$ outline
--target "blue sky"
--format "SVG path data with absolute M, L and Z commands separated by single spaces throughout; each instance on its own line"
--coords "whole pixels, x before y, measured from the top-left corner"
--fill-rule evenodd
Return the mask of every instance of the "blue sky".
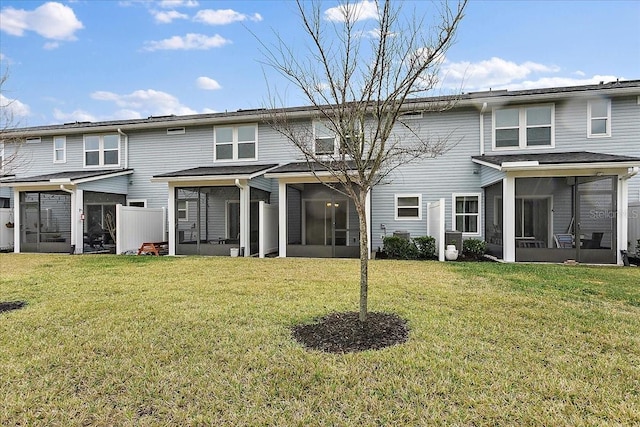
M 264 107 L 269 97 L 267 87 L 275 88 L 290 106 L 306 104 L 295 88 L 289 86 L 271 70 L 262 66 L 259 40 L 274 41 L 273 30 L 292 43 L 305 40 L 292 1 L 259 1 L 147 0 L 111 1 L 80 0 L 51 2 L 1 0 L 0 5 L 0 59 L 2 70 L 9 70 L 9 78 L 2 89 L 2 105 L 9 103 L 15 122 L 23 127 L 78 121 L 98 121 L 172 114 L 178 115 Z M 471 0 L 453 46 L 442 64 L 442 90 L 449 93 L 462 87 L 465 92 L 489 89 L 517 89 L 561 86 L 640 78 L 640 1 L 493 1 Z M 405 9 L 429 14 L 434 4 L 429 1 L 405 1 Z M 329 18 L 336 1 L 324 1 L 323 8 Z M 370 10 L 371 3 L 363 0 L 363 11 Z

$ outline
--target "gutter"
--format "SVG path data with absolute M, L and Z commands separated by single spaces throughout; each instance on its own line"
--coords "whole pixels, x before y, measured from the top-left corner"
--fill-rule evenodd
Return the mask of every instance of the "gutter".
M 75 194 L 75 192 L 74 191 L 69 189 L 64 186 L 64 184 L 60 184 L 60 190 L 64 191 L 70 194 Z
M 629 168 L 628 173 L 620 177 L 621 180 L 627 180 L 635 176 L 640 173 L 640 167 L 631 167 L 633 168 Z

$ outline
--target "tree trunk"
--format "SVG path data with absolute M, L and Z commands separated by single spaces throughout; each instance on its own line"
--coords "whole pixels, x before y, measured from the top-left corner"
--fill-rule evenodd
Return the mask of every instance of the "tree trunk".
M 362 323 L 366 320 L 368 309 L 368 262 L 369 258 L 368 239 L 368 232 L 366 212 L 366 203 L 367 191 L 361 190 L 355 205 L 357 211 L 359 220 L 360 248 L 360 304 L 359 319 Z

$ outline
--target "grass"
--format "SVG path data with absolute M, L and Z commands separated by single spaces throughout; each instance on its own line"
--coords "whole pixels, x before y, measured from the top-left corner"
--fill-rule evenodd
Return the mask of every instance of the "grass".
M 411 330 L 408 343 L 381 350 L 339 355 L 307 351 L 290 338 L 290 326 L 331 312 L 357 309 L 357 260 L 198 258 L 0 254 L 0 301 L 26 300 L 26 308 L 0 314 L 0 425 L 249 425 L 253 426 L 396 425 L 640 425 L 640 268 L 417 262 L 378 260 L 370 264 L 370 310 L 394 312 L 407 319 Z

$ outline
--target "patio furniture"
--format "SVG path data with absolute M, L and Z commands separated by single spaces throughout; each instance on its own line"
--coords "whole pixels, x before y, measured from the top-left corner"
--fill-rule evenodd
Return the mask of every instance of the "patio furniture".
M 157 256 L 164 255 L 168 253 L 168 242 L 164 241 L 162 242 L 147 242 L 143 243 L 137 252 L 137 255 L 141 255 L 143 253 L 151 254 L 152 253 Z
M 571 234 L 554 234 L 554 240 L 556 244 L 557 248 L 573 248 L 574 246 L 574 236 Z

